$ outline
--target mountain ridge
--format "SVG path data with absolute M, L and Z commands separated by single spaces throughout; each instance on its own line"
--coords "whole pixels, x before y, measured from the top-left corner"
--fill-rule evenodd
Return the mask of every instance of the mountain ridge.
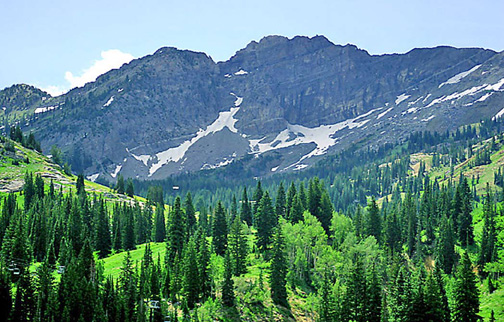
M 266 36 L 258 42 L 252 41 L 225 62 L 216 62 L 205 53 L 166 47 L 101 75 L 96 81 L 57 97 L 45 97 L 23 109 L 23 118 L 17 118 L 18 106 L 13 106 L 1 115 L 6 125 L 23 119 L 22 126 L 40 136 L 45 152 L 54 144 L 62 149 L 76 171 L 113 181 L 119 172 L 128 178 L 159 179 L 175 174 L 223 166 L 248 154 L 260 157 L 275 152 L 279 164 L 264 172 L 300 170 L 311 165 L 318 159 L 366 138 L 372 146 L 394 141 L 416 130 L 449 130 L 478 119 L 494 117 L 504 105 L 500 81 L 504 78 L 504 54 L 485 49 L 441 47 L 414 49 L 404 54 L 372 55 L 354 45 L 336 45 L 323 36 L 289 38 L 281 36 Z M 5 96 L 5 90 L 0 92 L 0 99 Z

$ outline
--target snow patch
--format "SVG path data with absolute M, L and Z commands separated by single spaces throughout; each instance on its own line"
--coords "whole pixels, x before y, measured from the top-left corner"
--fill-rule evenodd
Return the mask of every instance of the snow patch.
M 260 143 L 266 138 L 249 140 L 249 143 L 252 153 L 263 153 L 269 151 L 302 144 L 315 143 L 316 147 L 310 152 L 301 158 L 300 161 L 311 157 L 325 154 L 329 148 L 337 143 L 337 138 L 332 137 L 335 133 L 345 128 L 352 129 L 362 127 L 371 120 L 361 120 L 381 108 L 370 111 L 355 118 L 346 120 L 335 124 L 327 125 L 323 125 L 313 128 L 309 128 L 301 125 L 287 124 L 287 128 L 281 132 L 269 143 Z M 293 139 L 293 133 L 295 136 Z
M 231 74 L 225 74 L 224 77 L 229 78 L 233 77 L 232 76 Z
M 117 93 L 118 92 L 119 93 L 123 91 L 125 89 L 122 88 L 118 89 Z
M 379 114 L 378 113 L 377 119 L 383 118 L 382 117 L 393 109 L 393 107 L 391 107 L 389 108 L 385 111 Z
M 109 100 L 102 106 L 104 107 L 108 107 L 114 100 L 114 96 L 111 96 Z
M 504 114 L 504 108 L 500 110 L 492 119 L 493 120 L 495 120 L 502 117 Z
M 429 121 L 435 117 L 435 115 L 432 115 L 426 118 L 421 120 L 421 121 L 426 122 L 428 122 Z
M 437 87 L 440 88 L 445 85 L 454 84 L 458 83 L 462 79 L 478 69 L 481 65 L 476 65 L 478 66 L 475 66 L 469 70 L 464 72 L 462 72 L 452 77 L 445 82 L 442 83 Z
M 34 112 L 35 114 L 44 113 L 52 110 L 57 109 L 58 106 L 50 106 L 48 107 L 44 107 L 36 108 Z
M 243 97 L 240 97 L 235 94 L 236 93 L 231 92 L 230 95 L 233 95 L 236 99 L 234 103 L 235 107 L 239 107 L 242 103 L 243 101 Z
M 302 170 L 303 169 L 309 166 L 305 164 L 297 164 L 294 169 L 294 171 Z
M 242 69 L 240 69 L 240 70 L 234 73 L 234 75 L 239 76 L 243 75 L 247 75 L 248 73 L 248 72 Z
M 271 172 L 276 172 L 277 171 L 279 167 L 278 166 L 276 167 L 271 168 Z
M 94 182 L 96 181 L 99 175 L 99 173 L 97 173 L 92 175 L 86 176 L 87 180 Z
M 109 174 L 114 178 L 116 178 L 117 174 L 119 173 L 122 168 L 122 165 L 117 165 L 116 168 L 113 173 Z
M 484 101 L 494 93 L 490 92 L 488 93 L 487 93 L 478 99 L 477 102 L 482 102 Z
M 411 95 L 407 95 L 404 93 L 396 97 L 395 104 L 398 105 L 403 101 L 409 98 L 410 96 Z
M 170 162 L 179 162 L 192 145 L 202 138 L 210 134 L 218 132 L 227 127 L 232 133 L 236 133 L 239 131 L 234 127 L 237 120 L 233 116 L 239 111 L 240 107 L 234 107 L 229 110 L 231 111 L 220 112 L 218 118 L 204 130 L 200 129 L 193 138 L 184 142 L 179 146 L 160 152 L 155 155 L 157 162 L 151 165 L 149 172 L 149 177 L 151 176 L 164 165 Z
M 489 85 L 485 87 L 485 90 L 494 91 L 499 91 L 500 89 L 504 84 L 504 78 L 502 79 L 496 83 L 492 85 Z

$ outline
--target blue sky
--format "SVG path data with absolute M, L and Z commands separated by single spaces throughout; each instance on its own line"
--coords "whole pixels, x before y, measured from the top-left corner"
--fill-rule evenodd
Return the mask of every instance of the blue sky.
M 236 1 L 147 0 L 141 1 L 92 0 L 80 1 L 37 1 L 20 0 L 16 1 L 1 1 L 0 7 L 0 89 L 16 83 L 25 83 L 56 92 L 60 92 L 82 84 L 111 68 L 116 68 L 126 61 L 152 53 L 160 47 L 169 46 L 205 52 L 217 61 L 226 60 L 252 40 L 258 40 L 267 35 L 276 34 L 292 37 L 298 35 L 324 35 L 336 44 L 352 43 L 372 54 L 393 53 L 404 53 L 416 47 L 431 47 L 439 45 L 449 45 L 459 47 L 480 47 L 504 51 L 504 1 L 498 0 L 466 1 L 397 0 L 389 1 L 346 0 L 276 1 L 272 0 Z

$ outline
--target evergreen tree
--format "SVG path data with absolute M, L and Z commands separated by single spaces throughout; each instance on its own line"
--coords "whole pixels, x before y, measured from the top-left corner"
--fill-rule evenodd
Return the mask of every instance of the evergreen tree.
M 196 236 L 199 236 L 198 246 L 198 272 L 199 292 L 203 300 L 207 298 L 210 294 L 211 290 L 211 282 L 209 265 L 210 261 L 210 256 L 208 248 L 208 242 L 204 234 L 201 232 Z
M 126 183 L 126 187 L 125 192 L 129 197 L 133 197 L 134 195 L 134 186 L 133 182 L 131 178 L 128 178 Z
M 258 209 L 257 209 L 254 222 L 257 230 L 257 245 L 260 251 L 266 251 L 271 242 L 271 239 L 273 234 L 273 230 L 276 225 L 276 218 L 270 197 L 268 192 L 266 191 L 260 201 Z
M 353 260 L 353 265 L 350 271 L 350 275 L 347 287 L 346 305 L 348 306 L 349 313 L 352 321 L 366 321 L 367 311 L 369 299 L 368 297 L 367 286 L 363 263 L 360 255 L 356 254 Z
M 196 221 L 195 211 L 192 200 L 192 196 L 190 192 L 188 192 L 185 199 L 184 204 L 185 211 L 186 217 L 186 224 L 188 232 L 191 232 L 194 228 Z
M 256 188 L 253 194 L 253 201 L 252 199 L 253 207 L 253 219 L 255 220 L 258 207 L 263 196 L 263 191 L 261 185 L 261 181 L 258 181 L 257 184 Z M 256 225 L 254 222 L 254 226 Z
M 95 248 L 98 252 L 99 258 L 103 258 L 108 256 L 111 253 L 112 243 L 110 231 L 109 217 L 103 200 L 98 201 L 98 206 L 95 212 L 96 217 L 95 220 Z
M 443 215 L 441 219 L 441 223 L 439 231 L 439 236 L 436 241 L 436 266 L 439 266 L 445 273 L 450 274 L 457 259 L 457 255 L 455 251 L 455 238 L 451 219 L 445 218 L 447 217 Z
M 288 189 L 287 193 L 286 202 L 286 219 L 291 221 L 293 220 L 292 217 L 291 210 L 293 206 L 294 200 L 297 194 L 296 189 L 294 182 L 291 182 L 291 184 Z
M 84 193 L 85 193 L 85 189 L 84 176 L 83 174 L 80 174 L 77 176 L 76 185 L 77 194 L 80 195 Z
M 215 210 L 212 227 L 213 245 L 215 253 L 222 256 L 225 252 L 227 247 L 227 224 L 226 220 L 225 211 L 220 201 L 219 201 Z
M 117 177 L 117 182 L 115 188 L 116 192 L 120 194 L 124 194 L 125 192 L 125 185 L 124 178 L 120 173 Z
M 0 315 L 0 322 L 7 322 L 11 312 L 12 308 L 11 284 L 4 270 L 0 272 L 0 312 L 3 312 Z
M 277 227 L 273 240 L 273 249 L 271 261 L 269 282 L 271 290 L 271 297 L 274 304 L 281 305 L 285 307 L 289 307 L 287 299 L 286 281 L 287 269 L 287 263 L 285 255 L 285 246 L 283 237 L 281 229 Z
M 275 207 L 277 218 L 286 216 L 286 197 L 285 190 L 283 184 L 283 182 L 280 182 L 279 188 L 278 188 L 276 197 L 275 206 Z
M 234 288 L 234 282 L 232 278 L 233 264 L 232 266 L 231 258 L 227 252 L 225 256 L 224 269 L 224 280 L 222 286 L 222 304 L 228 307 L 233 307 L 235 301 Z
M 164 207 L 160 205 L 162 204 L 157 204 L 155 209 L 154 230 L 154 241 L 157 242 L 161 242 L 165 241 L 166 235 L 167 237 L 166 228 L 164 211 Z
M 327 234 L 329 235 L 329 231 L 332 217 L 333 210 L 333 206 L 331 202 L 328 194 L 327 191 L 323 190 L 322 193 L 319 210 L 319 216 L 318 218 Z
M 493 199 L 489 191 L 488 184 L 487 186 L 487 192 L 484 200 L 483 209 L 483 213 L 484 223 L 482 235 L 481 240 L 481 245 L 478 260 L 478 264 L 480 268 L 480 272 L 484 274 L 483 268 L 485 264 L 494 261 L 496 256 L 496 252 L 495 247 L 497 240 L 495 217 L 495 213 L 494 206 L 492 200 Z
M 248 199 L 246 187 L 244 187 L 242 197 L 241 204 L 240 217 L 245 221 L 248 226 L 252 226 L 252 211 Z
M 369 277 L 369 281 L 367 284 L 367 293 L 368 297 L 367 306 L 367 321 L 372 322 L 381 322 L 382 300 L 382 295 L 381 284 L 377 273 L 374 264 L 371 273 Z
M 467 182 L 467 178 L 461 176 L 459 185 L 457 186 L 456 199 L 458 199 L 455 203 L 460 204 L 459 211 L 456 217 L 457 218 L 458 230 L 457 230 L 459 239 L 462 245 L 464 246 L 473 244 L 474 239 L 471 210 L 472 212 L 471 201 L 471 193 Z
M 294 198 L 290 212 L 290 218 L 291 222 L 295 223 L 299 222 L 303 220 L 303 216 L 304 210 L 303 205 L 300 194 L 296 194 Z
M 189 309 L 193 309 L 197 301 L 198 301 L 200 288 L 198 282 L 199 275 L 196 248 L 195 242 L 192 237 L 187 246 L 184 250 L 185 254 L 184 259 L 184 269 L 183 273 L 182 286 L 184 295 L 187 305 Z
M 234 275 L 238 276 L 247 272 L 246 265 L 246 261 L 248 253 L 248 249 L 247 238 L 243 233 L 243 229 L 241 220 L 239 215 L 235 217 L 235 218 L 230 228 L 230 231 L 228 237 L 228 244 L 229 254 L 231 259 L 232 265 L 232 270 Z
M 170 218 L 168 227 L 167 238 L 167 244 L 168 250 L 166 260 L 172 261 L 177 253 L 180 257 L 182 255 L 182 251 L 185 240 L 185 225 L 183 217 L 183 211 L 181 208 L 181 202 L 180 197 L 177 196 L 175 200 L 174 205 L 170 213 Z
M 478 314 L 479 310 L 479 291 L 476 283 L 476 279 L 468 253 L 465 252 L 458 267 L 456 275 L 456 281 L 453 292 L 453 304 L 452 321 L 457 322 L 477 322 L 480 318 Z
M 381 219 L 378 206 L 375 201 L 374 196 L 368 204 L 367 208 L 366 227 L 366 232 L 367 234 L 375 237 L 379 243 L 381 239 L 381 229 L 382 231 Z
M 322 322 L 329 322 L 336 321 L 336 311 L 335 313 L 336 304 L 331 289 L 331 285 L 329 277 L 326 271 L 323 275 L 322 285 L 319 290 L 319 316 L 317 321 Z

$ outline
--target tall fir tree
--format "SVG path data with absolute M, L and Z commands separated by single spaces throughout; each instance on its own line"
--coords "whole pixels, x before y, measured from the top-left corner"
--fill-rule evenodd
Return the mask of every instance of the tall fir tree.
M 271 262 L 270 271 L 269 281 L 271 292 L 271 297 L 274 304 L 281 305 L 285 307 L 289 307 L 287 296 L 286 282 L 287 270 L 287 262 L 285 252 L 285 245 L 284 240 L 281 229 L 277 227 L 273 240 L 273 245 Z
M 244 187 L 241 202 L 240 217 L 241 215 L 242 220 L 244 220 L 248 226 L 252 226 L 252 212 L 250 204 L 248 198 L 246 187 Z
M 155 210 L 154 224 L 153 239 L 156 242 L 161 242 L 165 241 L 166 237 L 166 225 L 164 212 L 164 208 L 161 204 L 157 204 Z
M 255 217 L 254 224 L 257 230 L 257 246 L 259 250 L 263 252 L 267 250 L 271 242 L 272 237 L 274 228 L 276 225 L 276 217 L 268 191 L 266 191 L 260 201 L 259 206 L 256 212 Z
M 182 250 L 184 245 L 186 233 L 185 226 L 185 222 L 183 216 L 183 211 L 181 208 L 181 199 L 177 196 L 171 211 L 168 225 L 167 238 L 167 251 L 168 249 L 166 260 L 171 262 L 174 258 L 177 253 L 180 258 L 182 255 Z
M 286 196 L 285 189 L 283 183 L 284 182 L 280 182 L 279 189 L 278 187 L 275 203 L 275 208 L 277 217 L 285 217 L 286 215 Z
M 233 265 L 232 264 L 231 259 L 228 253 L 225 254 L 224 271 L 224 280 L 222 284 L 222 302 L 224 306 L 230 307 L 234 306 L 235 301 L 234 286 L 234 282 L 232 278 Z
M 220 255 L 224 255 L 227 247 L 227 235 L 228 231 L 225 212 L 221 202 L 219 201 L 216 208 L 214 213 L 212 229 L 213 245 L 214 250 L 216 254 Z
M 382 229 L 381 218 L 378 206 L 375 199 L 374 200 L 374 196 L 368 204 L 366 214 L 367 214 L 366 219 L 366 233 L 371 236 L 374 236 L 379 243 L 381 240 L 381 231 Z
M 452 322 L 474 322 L 479 321 L 480 317 L 478 314 L 479 310 L 479 291 L 477 285 L 476 276 L 473 271 L 472 263 L 467 252 L 462 255 L 462 259 L 457 269 L 455 286 L 454 287 L 452 297 L 453 306 L 452 317 Z
M 228 237 L 228 246 L 229 254 L 231 258 L 232 264 L 233 275 L 238 276 L 247 272 L 246 263 L 248 252 L 248 242 L 246 237 L 243 232 L 243 226 L 241 219 L 239 215 L 237 215 L 232 223 Z

